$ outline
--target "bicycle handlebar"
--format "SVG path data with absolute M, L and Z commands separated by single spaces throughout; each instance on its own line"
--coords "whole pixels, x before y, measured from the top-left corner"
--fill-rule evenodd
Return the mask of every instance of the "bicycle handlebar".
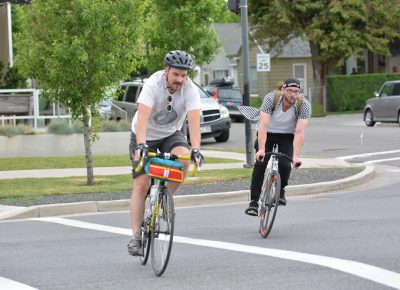
M 266 151 L 265 156 L 269 155 L 272 156 L 270 155 L 275 155 L 279 157 L 283 157 L 292 163 L 293 163 L 293 159 L 289 156 L 285 154 L 278 152 L 267 152 Z M 300 167 L 302 163 L 303 162 L 297 162 L 297 163 L 293 165 L 296 167 Z

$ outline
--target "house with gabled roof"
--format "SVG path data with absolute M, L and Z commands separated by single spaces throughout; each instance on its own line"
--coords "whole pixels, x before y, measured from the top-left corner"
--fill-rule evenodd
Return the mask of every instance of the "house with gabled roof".
M 264 95 L 278 82 L 290 77 L 295 77 L 301 80 L 304 87 L 304 92 L 306 92 L 308 87 L 313 85 L 311 57 L 310 49 L 307 41 L 297 38 L 285 45 L 281 51 L 273 50 L 269 53 L 271 58 L 270 62 L 271 70 L 268 72 L 259 72 L 257 69 L 257 54 L 267 54 L 268 48 L 259 45 L 257 40 L 250 36 L 249 39 L 249 80 L 250 94 L 255 97 Z M 208 85 L 212 80 L 226 76 L 231 76 L 235 81 L 235 85 L 242 89 L 243 85 L 242 39 L 241 27 L 239 23 L 215 23 L 214 27 L 223 46 L 218 50 L 215 58 L 211 63 L 205 64 L 201 64 L 199 78 L 202 85 Z

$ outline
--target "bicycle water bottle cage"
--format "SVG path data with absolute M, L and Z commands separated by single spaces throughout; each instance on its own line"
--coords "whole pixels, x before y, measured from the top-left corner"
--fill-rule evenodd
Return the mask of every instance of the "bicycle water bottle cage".
M 145 167 L 145 172 L 151 177 L 160 180 L 164 180 L 178 182 L 180 183 L 183 182 L 183 169 L 184 165 L 177 161 L 170 160 L 159 158 L 150 158 L 148 162 Z

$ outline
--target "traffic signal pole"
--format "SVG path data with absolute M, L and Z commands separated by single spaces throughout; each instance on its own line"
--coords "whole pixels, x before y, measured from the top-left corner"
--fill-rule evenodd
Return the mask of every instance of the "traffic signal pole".
M 242 48 L 243 70 L 243 90 L 244 95 L 243 102 L 245 106 L 250 106 L 249 81 L 249 55 L 248 32 L 248 13 L 247 0 L 240 0 L 240 12 L 241 16 L 242 36 Z M 254 166 L 253 147 L 251 121 L 244 117 L 245 123 L 245 130 L 246 152 L 246 164 L 244 164 L 244 168 L 250 168 Z
M 247 0 L 227 0 L 228 9 L 233 13 L 241 15 L 242 39 L 242 50 L 243 72 L 243 105 L 248 106 L 250 105 L 249 84 L 249 60 L 248 29 L 248 17 Z M 246 152 L 246 164 L 243 165 L 244 168 L 252 168 L 254 164 L 253 151 L 253 146 L 251 125 L 251 121 L 244 117 L 245 125 L 245 130 Z

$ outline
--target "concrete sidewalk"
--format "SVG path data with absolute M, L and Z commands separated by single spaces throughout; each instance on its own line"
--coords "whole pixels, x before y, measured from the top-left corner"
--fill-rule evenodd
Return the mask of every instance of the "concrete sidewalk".
M 87 176 L 86 168 L 68 168 L 66 169 L 47 169 L 25 170 L 0 171 L 0 179 L 31 178 L 58 177 Z M 209 157 L 225 158 L 229 159 L 240 160 L 240 162 L 235 163 L 213 164 L 209 164 L 205 163 L 201 169 L 204 170 L 212 170 L 238 168 L 243 168 L 243 166 L 246 162 L 246 155 L 242 153 L 229 152 L 206 150 L 202 151 L 206 158 Z M 302 168 L 328 168 L 347 167 L 351 167 L 352 165 L 343 160 L 322 158 L 302 158 L 303 161 Z M 94 168 L 94 175 L 108 175 L 131 174 L 132 166 L 124 166 L 122 167 L 100 167 Z
M 41 205 L 26 207 L 21 207 L 0 205 L 0 220 L 5 219 L 34 218 L 39 217 L 67 215 L 85 213 L 129 210 L 129 200 L 116 200 L 114 201 L 95 201 L 72 203 Z M 289 197 L 295 195 L 318 193 L 341 190 L 355 186 L 360 184 L 371 178 L 374 172 L 374 166 L 367 166 L 363 171 L 353 176 L 340 180 L 325 182 L 292 186 L 287 186 L 285 194 Z M 200 205 L 207 204 L 238 202 L 245 202 L 249 200 L 249 190 L 241 190 L 241 191 L 218 193 L 193 195 L 175 196 L 174 198 L 176 206 Z M 86 176 L 86 168 L 78 168 L 74 169 L 57 169 L 35 170 L 0 171 L 0 179 L 27 178 L 63 177 L 74 176 Z M 204 150 L 205 157 L 214 157 L 240 160 L 241 162 L 234 163 L 214 164 L 204 164 L 202 170 L 238 168 L 242 168 L 246 160 L 246 154 L 220 151 Z M 302 168 L 338 168 L 351 167 L 355 165 L 342 160 L 325 158 L 302 158 L 303 161 Z M 131 170 L 130 166 L 124 167 L 110 167 L 94 168 L 94 175 L 130 174 Z

